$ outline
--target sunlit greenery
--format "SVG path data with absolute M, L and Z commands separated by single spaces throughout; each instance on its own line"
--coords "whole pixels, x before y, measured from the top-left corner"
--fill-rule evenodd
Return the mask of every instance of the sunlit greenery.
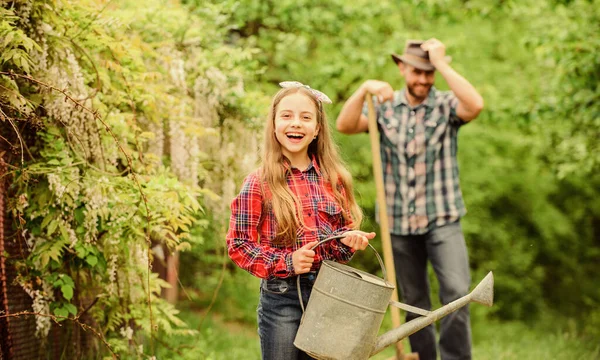
M 600 336 L 600 289 L 597 285 L 600 253 L 600 42 L 600 0 L 412 0 L 408 1 L 326 0 L 224 0 L 144 1 L 41 1 L 0 1 L 0 154 L 9 164 L 9 209 L 17 235 L 31 247 L 29 257 L 9 259 L 19 268 L 18 283 L 34 298 L 34 310 L 72 318 L 98 297 L 88 314 L 113 351 L 124 357 L 194 358 L 221 359 L 234 347 L 240 358 L 256 358 L 258 342 L 254 333 L 258 281 L 229 262 L 224 247 L 229 202 L 258 160 L 262 122 L 279 81 L 298 80 L 326 93 L 335 102 L 326 109 L 332 125 L 343 103 L 364 80 L 376 78 L 389 81 L 396 89 L 404 85 L 388 54 L 402 51 L 406 39 L 436 37 L 445 43 L 454 68 L 472 82 L 485 99 L 485 110 L 477 120 L 461 129 L 459 157 L 462 188 L 468 212 L 463 222 L 475 282 L 492 269 L 496 279 L 495 306 L 488 310 L 473 305 L 475 358 L 598 358 L 598 349 L 593 341 Z M 375 193 L 368 136 L 335 134 L 340 150 L 354 176 L 359 202 L 366 212 L 365 230 L 374 229 Z M 158 296 L 165 282 L 148 273 L 148 260 L 159 255 L 156 245 L 168 251 L 181 251 L 181 304 L 172 306 Z M 378 263 L 366 252 L 352 261 L 355 266 L 377 273 Z M 38 318 L 38 337 L 47 333 L 51 320 Z M 225 336 L 232 322 L 241 328 L 240 335 Z M 98 356 L 110 355 L 109 349 L 98 340 Z M 440 75 L 435 86 L 448 89 Z M 554 322 L 556 331 L 549 333 L 548 318 Z M 526 347 L 544 337 L 546 342 Z M 187 308 L 181 317 L 178 307 Z

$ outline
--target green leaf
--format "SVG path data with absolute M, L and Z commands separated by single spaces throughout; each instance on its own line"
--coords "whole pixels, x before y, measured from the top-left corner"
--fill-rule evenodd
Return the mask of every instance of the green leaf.
M 3 42 L 3 47 L 5 47 L 13 40 L 15 33 L 16 32 L 8 32 L 8 33 L 5 38 Z
M 94 267 L 98 262 L 98 261 L 97 257 L 93 255 L 90 255 L 86 257 L 86 261 L 90 266 Z
M 41 224 L 42 229 L 43 228 L 47 226 L 49 222 L 53 219 L 54 214 L 55 213 L 51 212 L 45 216 Z
M 72 287 L 75 287 L 74 282 L 70 276 L 65 274 L 61 274 L 61 277 L 64 283 L 64 284 L 69 285 Z
M 70 241 L 70 237 L 66 227 L 62 224 L 60 224 L 59 227 L 63 240 L 66 242 Z
M 55 260 L 51 260 L 49 263 L 49 269 L 53 271 L 58 269 L 60 268 L 62 264 Z
M 41 268 L 45 268 L 48 263 L 50 259 L 49 254 L 47 253 L 43 253 L 41 254 L 40 255 L 40 262 Z
M 82 244 L 78 242 L 75 248 L 77 256 L 78 257 L 82 259 L 85 258 L 88 252 Z
M 75 219 L 77 222 L 77 223 L 81 224 L 83 223 L 85 218 L 84 214 L 84 210 L 82 207 L 78 207 L 80 208 L 75 209 L 74 214 Z
M 176 246 L 175 249 L 175 250 L 180 251 L 187 251 L 192 249 L 192 247 L 190 243 L 186 242 L 182 242 Z
M 58 225 L 58 222 L 56 220 L 52 220 L 48 226 L 47 231 L 47 235 L 52 235 L 56 229 Z
M 64 308 L 70 313 L 74 315 L 78 314 L 77 313 L 77 309 L 73 304 L 69 303 L 65 303 L 64 305 L 63 303 Z
M 41 207 L 48 207 L 48 198 L 50 195 L 50 191 L 48 190 L 44 191 L 42 191 L 37 195 L 36 200 L 37 204 Z M 51 214 L 53 212 L 52 208 L 50 207 Z
M 54 309 L 54 314 L 57 316 L 68 317 L 69 313 L 69 311 L 63 307 L 58 308 Z M 59 318 L 58 321 L 65 320 L 66 319 Z
M 46 254 L 52 259 L 58 262 L 62 254 L 62 250 L 66 243 L 65 239 L 60 239 L 50 244 L 49 248 L 47 250 Z
M 73 287 L 70 285 L 64 285 L 62 286 L 61 287 L 61 291 L 64 298 L 68 300 L 71 300 L 73 296 Z
M 56 288 L 56 283 L 55 283 L 58 279 L 58 274 L 56 273 L 51 273 L 46 279 L 47 282 L 53 283 Z

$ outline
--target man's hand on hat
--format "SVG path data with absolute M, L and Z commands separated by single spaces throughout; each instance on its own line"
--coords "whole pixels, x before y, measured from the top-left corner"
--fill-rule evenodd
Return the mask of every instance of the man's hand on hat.
M 383 103 L 389 100 L 393 100 L 394 94 L 393 89 L 389 83 L 383 81 L 377 80 L 367 80 L 363 85 L 366 91 L 371 94 L 377 96 L 379 103 Z
M 435 38 L 432 38 L 422 43 L 421 48 L 429 53 L 429 58 L 431 63 L 436 67 L 445 62 L 445 58 L 446 52 L 445 46 L 442 42 Z

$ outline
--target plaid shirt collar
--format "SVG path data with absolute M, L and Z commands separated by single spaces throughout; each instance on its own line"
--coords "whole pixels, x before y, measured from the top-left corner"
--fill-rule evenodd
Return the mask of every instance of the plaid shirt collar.
M 322 176 L 322 174 L 316 158 L 316 155 L 312 154 L 308 156 L 312 157 L 311 158 L 311 162 L 310 162 L 308 167 L 304 170 L 301 172 L 307 172 L 313 169 L 314 167 L 314 170 L 317 174 L 318 176 Z M 295 168 L 292 167 L 288 159 L 286 158 L 285 157 L 286 161 L 284 161 L 284 167 L 288 170 L 296 169 L 296 170 L 300 171 L 299 169 Z
M 432 109 L 435 107 L 436 101 L 436 87 L 432 86 L 428 94 L 426 101 L 413 107 L 409 104 L 406 94 L 407 89 L 406 87 L 400 91 L 395 92 L 395 95 L 393 101 L 393 107 L 395 107 L 403 105 L 409 108 L 415 108 L 419 107 L 419 106 L 423 105 Z

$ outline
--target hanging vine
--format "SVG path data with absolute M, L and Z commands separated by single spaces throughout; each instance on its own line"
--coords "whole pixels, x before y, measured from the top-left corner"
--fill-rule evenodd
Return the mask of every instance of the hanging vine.
M 255 106 L 247 98 L 263 99 L 260 95 L 244 93 L 243 79 L 254 71 L 250 50 L 230 48 L 224 44 L 225 30 L 219 30 L 218 17 L 190 16 L 181 5 L 165 9 L 158 0 L 146 2 L 143 11 L 134 3 L 43 1 L 0 1 L 0 124 L 3 148 L 0 155 L 9 160 L 10 191 L 9 206 L 18 238 L 26 247 L 20 256 L 11 259 L 19 274 L 17 281 L 34 302 L 32 312 L 4 316 L 36 316 L 36 336 L 45 339 L 53 323 L 70 319 L 85 330 L 90 329 L 115 358 L 126 354 L 152 358 L 155 339 L 163 336 L 196 334 L 177 317 L 178 309 L 160 298 L 161 288 L 168 285 L 151 271 L 154 244 L 163 244 L 171 251 L 187 250 L 200 244 L 189 235 L 203 232 L 212 214 L 222 215 L 226 209 L 220 195 L 231 196 L 234 180 L 256 163 Z M 247 154 L 241 163 L 236 162 L 239 150 Z

